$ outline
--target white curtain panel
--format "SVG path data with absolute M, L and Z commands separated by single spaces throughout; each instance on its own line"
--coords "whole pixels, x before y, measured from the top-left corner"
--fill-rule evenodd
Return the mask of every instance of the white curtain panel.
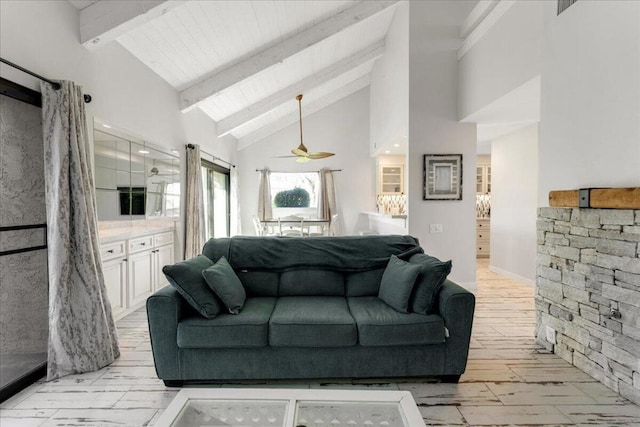
M 269 219 L 272 219 L 273 215 L 271 200 L 270 175 L 270 170 L 266 168 L 262 170 L 260 177 L 259 189 L 258 202 L 258 217 L 261 221 Z
M 231 236 L 240 235 L 242 234 L 241 223 L 241 209 L 240 205 L 238 175 L 237 167 L 232 166 L 230 173 L 230 216 L 231 214 L 230 223 L 230 232 Z
M 60 89 L 56 90 L 48 83 L 42 83 L 44 149 L 48 252 L 49 298 L 48 381 L 67 375 L 95 371 L 111 363 L 120 355 L 116 330 L 105 286 L 100 255 L 95 194 L 82 89 L 72 82 L 62 81 Z
M 190 145 L 195 148 L 187 148 L 187 176 L 186 199 L 186 212 L 185 255 L 185 259 L 191 258 L 200 254 L 206 239 L 205 233 L 204 200 L 201 165 L 201 158 L 199 145 L 194 144 Z
M 330 220 L 329 235 L 334 236 L 339 234 L 336 192 L 334 177 L 330 169 L 324 168 L 320 170 L 321 193 L 319 206 L 321 207 L 321 218 Z

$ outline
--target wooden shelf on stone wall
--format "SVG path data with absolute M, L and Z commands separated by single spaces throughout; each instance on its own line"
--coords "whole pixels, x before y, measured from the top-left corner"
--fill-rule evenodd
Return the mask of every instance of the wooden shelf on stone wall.
M 612 209 L 640 209 L 640 187 L 632 187 L 630 188 L 608 188 L 573 190 L 561 190 L 549 192 L 549 206 L 554 207 L 582 207 Z M 584 203 L 580 203 L 582 197 Z

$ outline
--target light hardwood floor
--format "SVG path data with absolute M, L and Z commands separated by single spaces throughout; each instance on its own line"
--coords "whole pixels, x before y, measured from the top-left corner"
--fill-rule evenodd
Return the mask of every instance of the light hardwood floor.
M 224 387 L 282 387 L 377 388 L 411 390 L 427 425 L 563 425 L 640 426 L 640 408 L 626 400 L 558 357 L 537 346 L 533 339 L 534 322 L 533 288 L 510 280 L 489 271 L 487 260 L 479 260 L 478 265 L 477 305 L 468 367 L 459 384 L 440 384 L 428 379 L 407 381 L 372 380 L 312 382 L 276 382 L 252 384 L 231 384 Z M 144 309 L 138 311 L 118 322 L 122 355 L 114 364 L 98 372 L 68 377 L 49 383 L 39 382 L 0 405 L 0 423 L 1 427 L 26 426 L 124 425 L 129 426 L 152 425 L 174 397 L 177 391 L 165 388 L 154 372 Z

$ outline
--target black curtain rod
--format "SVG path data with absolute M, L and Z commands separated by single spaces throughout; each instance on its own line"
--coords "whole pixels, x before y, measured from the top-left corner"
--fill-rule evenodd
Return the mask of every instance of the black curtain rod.
M 288 172 L 290 171 L 284 172 L 272 171 L 270 172 L 281 173 L 308 173 L 306 172 Z M 343 170 L 341 169 L 333 169 L 328 171 L 332 172 L 340 172 Z M 259 172 L 261 172 L 265 170 L 263 169 L 257 169 L 254 171 Z M 313 172 L 315 172 L 314 170 Z
M 234 168 L 236 167 L 236 165 L 231 163 L 216 156 L 201 149 L 200 151 L 203 153 L 208 155 L 212 157 L 214 161 L 219 161 L 225 163 L 230 166 Z M 196 147 L 192 144 L 187 144 L 187 148 L 189 149 L 193 149 Z
M 46 78 L 29 70 L 18 65 L 5 59 L 0 57 L 0 62 L 4 63 L 16 69 L 39 79 L 52 85 L 54 90 L 58 90 L 62 87 L 60 83 Z M 90 103 L 92 99 L 91 95 L 87 94 L 84 94 L 84 99 L 85 103 Z

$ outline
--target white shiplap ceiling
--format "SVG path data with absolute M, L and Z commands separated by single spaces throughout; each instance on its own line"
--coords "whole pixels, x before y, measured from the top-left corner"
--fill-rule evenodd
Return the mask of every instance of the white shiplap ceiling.
M 80 11 L 80 27 L 91 36 L 82 42 L 90 49 L 111 38 L 115 39 L 147 66 L 180 92 L 183 111 L 197 106 L 219 124 L 219 135 L 231 134 L 240 141 L 239 148 L 243 148 L 296 121 L 297 103 L 294 98 L 298 92 L 304 93 L 303 113 L 307 115 L 368 85 L 374 60 L 383 54 L 384 40 L 395 11 L 395 1 L 382 2 L 307 0 L 195 1 L 129 1 L 124 7 L 118 2 L 102 0 L 97 2 L 71 1 Z

